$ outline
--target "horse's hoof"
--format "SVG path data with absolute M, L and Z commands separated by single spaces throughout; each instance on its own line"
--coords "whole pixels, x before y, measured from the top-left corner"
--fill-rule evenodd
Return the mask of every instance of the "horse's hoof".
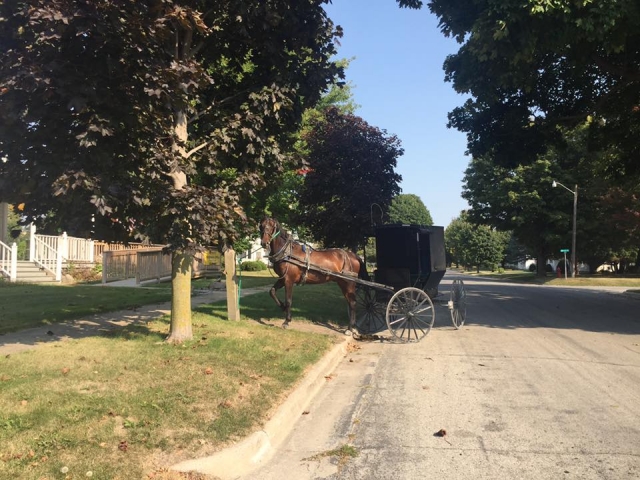
M 287 323 L 283 323 L 282 327 L 283 329 L 287 329 L 289 326 L 289 324 Z
M 361 336 L 359 332 L 356 328 L 354 328 L 346 331 L 345 334 L 352 337 L 357 340 L 361 339 Z
M 359 337 L 360 339 L 360 334 L 357 330 L 353 329 L 355 330 L 345 330 L 344 333 L 346 336 L 355 338 L 357 340 Z

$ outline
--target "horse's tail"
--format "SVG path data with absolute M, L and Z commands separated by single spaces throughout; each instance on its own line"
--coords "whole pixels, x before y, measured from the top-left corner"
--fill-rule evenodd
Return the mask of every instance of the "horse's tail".
M 366 264 L 363 258 L 358 255 L 354 253 L 354 255 L 357 259 L 359 263 L 359 268 L 358 277 L 363 280 L 368 281 L 370 281 L 370 277 L 367 270 Z

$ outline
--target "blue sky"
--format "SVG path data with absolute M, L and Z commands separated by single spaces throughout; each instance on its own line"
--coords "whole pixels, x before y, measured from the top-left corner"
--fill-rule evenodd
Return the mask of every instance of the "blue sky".
M 338 58 L 354 58 L 346 72 L 347 80 L 352 83 L 355 102 L 361 106 L 356 113 L 370 124 L 398 136 L 406 153 L 398 160 L 397 172 L 403 177 L 401 185 L 403 192 L 418 195 L 430 211 L 435 225 L 447 226 L 468 204 L 461 196 L 462 178 L 470 159 L 465 153 L 466 139 L 463 133 L 446 127 L 448 112 L 464 103 L 465 97 L 457 94 L 449 83 L 444 81 L 443 63 L 447 55 L 456 52 L 459 47 L 453 39 L 444 37 L 438 28 L 437 18 L 425 7 L 421 10 L 400 9 L 394 0 L 335 0 L 325 7 L 329 17 L 345 30 L 338 49 Z

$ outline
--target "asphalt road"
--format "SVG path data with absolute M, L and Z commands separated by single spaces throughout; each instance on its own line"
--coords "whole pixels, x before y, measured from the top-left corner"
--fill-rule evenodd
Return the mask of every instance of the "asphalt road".
M 622 294 L 619 289 L 605 290 L 512 285 L 464 278 L 468 294 L 468 321 L 460 331 L 453 330 L 446 307 L 436 307 L 436 326 L 419 344 L 360 343 L 360 348 L 342 362 L 306 412 L 302 412 L 295 428 L 269 461 L 242 480 L 353 479 L 605 479 L 620 480 L 640 478 L 640 299 Z M 446 276 L 441 285 L 440 292 L 447 292 L 453 275 Z M 355 458 L 344 445 L 355 446 Z M 330 454 L 335 450 L 343 453 L 342 457 Z M 446 436 L 434 436 L 443 428 Z

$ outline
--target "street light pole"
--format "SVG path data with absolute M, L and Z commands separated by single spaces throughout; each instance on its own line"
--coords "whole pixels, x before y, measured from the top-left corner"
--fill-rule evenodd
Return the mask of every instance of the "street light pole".
M 575 185 L 575 190 L 572 190 L 561 183 L 553 179 L 552 186 L 555 187 L 560 186 L 564 188 L 568 191 L 572 193 L 574 198 L 573 205 L 572 235 L 571 261 L 572 263 L 572 272 L 571 277 L 575 278 L 577 270 L 576 257 L 576 242 L 577 220 L 577 211 L 578 189 L 578 184 Z M 566 270 L 566 264 L 565 266 L 565 272 Z

